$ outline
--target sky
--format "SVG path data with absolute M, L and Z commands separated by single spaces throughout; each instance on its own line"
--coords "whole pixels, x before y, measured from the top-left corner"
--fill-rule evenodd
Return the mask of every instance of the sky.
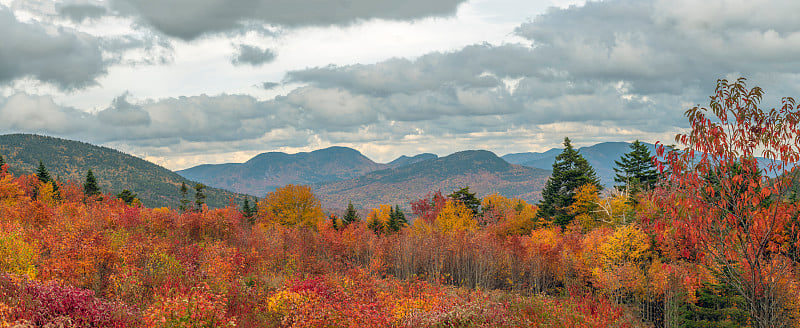
M 606 1 L 548 0 L 133 0 L 0 0 L 0 129 L 0 133 L 38 133 L 111 147 L 176 170 L 206 163 L 242 162 L 265 151 L 304 152 L 336 145 L 355 148 L 377 162 L 387 162 L 399 156 L 428 152 L 444 155 L 467 149 L 487 149 L 500 155 L 559 147 L 565 136 L 581 147 L 607 141 L 672 142 L 674 135 L 689 128 L 683 111 L 699 104 L 706 106 L 718 79 L 748 78 L 748 85 L 765 89 L 764 107 L 775 107 L 783 96 L 800 96 L 800 1 L 714 0 L 610 0 Z

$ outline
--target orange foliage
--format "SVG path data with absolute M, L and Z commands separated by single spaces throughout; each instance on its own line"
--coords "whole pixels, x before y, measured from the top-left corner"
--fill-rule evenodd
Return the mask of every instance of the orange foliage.
M 322 211 L 319 200 L 313 194 L 310 187 L 290 184 L 283 187 L 278 188 L 273 192 L 268 193 L 266 197 L 258 203 L 258 221 L 263 224 L 268 223 L 279 224 L 289 226 L 303 226 L 315 228 L 324 218 L 324 214 Z

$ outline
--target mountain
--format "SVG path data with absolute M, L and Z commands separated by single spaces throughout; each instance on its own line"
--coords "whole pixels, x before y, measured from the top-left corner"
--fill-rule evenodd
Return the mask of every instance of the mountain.
M 193 202 L 195 182 L 190 181 L 167 169 L 139 158 L 109 148 L 97 146 L 82 142 L 29 134 L 0 135 L 0 153 L 8 164 L 10 173 L 17 175 L 34 173 L 40 160 L 44 163 L 51 175 L 63 181 L 70 180 L 78 182 L 82 185 L 88 169 L 92 170 L 103 193 L 117 194 L 125 188 L 135 192 L 144 205 L 150 207 L 159 207 L 166 206 L 178 208 L 181 196 L 179 192 L 181 183 L 185 183 L 191 189 L 187 198 Z M 206 202 L 211 207 L 225 207 L 232 196 L 240 204 L 243 196 L 219 189 L 209 188 L 205 191 L 207 196 Z
M 332 147 L 315 151 L 290 154 L 279 152 L 270 152 L 260 154 L 244 163 L 218 164 L 205 164 L 176 172 L 185 178 L 199 181 L 211 186 L 248 194 L 262 196 L 269 192 L 287 184 L 311 184 L 350 179 L 376 170 L 385 169 L 387 165 L 374 162 L 356 150 L 345 147 Z
M 579 153 L 590 163 L 595 170 L 603 185 L 607 187 L 614 186 L 614 181 L 615 173 L 613 169 L 615 166 L 614 162 L 619 160 L 622 155 L 630 151 L 630 143 L 624 142 L 605 142 L 590 146 L 578 148 Z M 510 163 L 531 167 L 545 169 L 551 169 L 557 155 L 561 153 L 563 149 L 558 148 L 554 148 L 542 153 L 533 152 L 508 154 L 501 157 Z M 652 155 L 655 155 L 655 147 L 653 144 L 645 143 L 649 149 Z
M 427 160 L 434 159 L 438 158 L 438 156 L 434 154 L 430 153 L 422 153 L 411 157 L 403 155 L 392 161 L 386 164 L 391 168 L 395 168 L 404 166 L 416 163 Z
M 325 207 L 338 207 L 351 201 L 358 207 L 375 207 L 380 204 L 398 204 L 403 206 L 410 202 L 424 197 L 429 193 L 439 190 L 446 194 L 463 187 L 467 186 L 480 197 L 494 193 L 498 193 L 507 197 L 518 197 L 532 202 L 540 199 L 543 187 L 551 171 L 510 164 L 489 151 L 479 150 L 469 150 L 455 153 L 445 157 L 426 160 L 400 167 L 375 171 L 353 179 L 317 184 L 313 186 L 315 194 L 319 197 Z

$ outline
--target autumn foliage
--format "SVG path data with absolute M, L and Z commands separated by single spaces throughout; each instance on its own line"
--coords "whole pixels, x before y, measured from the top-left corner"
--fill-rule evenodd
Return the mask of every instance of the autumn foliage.
M 569 206 L 558 209 L 574 219 L 563 226 L 526 201 L 493 194 L 469 205 L 436 191 L 408 205 L 408 225 L 390 223 L 399 206 L 382 205 L 366 212 L 365 220 L 338 220 L 339 213 L 324 213 L 309 187 L 290 185 L 276 190 L 257 203 L 257 213 L 252 220 L 235 207 L 190 211 L 129 205 L 113 196 L 85 197 L 80 183 L 60 183 L 42 182 L 35 176 L 0 175 L 0 327 L 521 327 L 658 327 L 743 325 L 797 327 L 800 322 L 800 284 L 797 269 L 800 252 L 794 163 L 799 159 L 794 101 L 787 99 L 782 109 L 764 113 L 754 105 L 760 100 L 760 89 L 746 89 L 742 81 L 731 84 L 722 81 L 709 110 L 697 108 L 687 112 L 694 131 L 678 138 L 687 148 L 660 154 L 663 175 L 656 188 L 633 195 L 618 190 L 601 193 L 593 183 L 571 189 Z M 766 169 L 755 161 L 756 150 L 774 160 Z

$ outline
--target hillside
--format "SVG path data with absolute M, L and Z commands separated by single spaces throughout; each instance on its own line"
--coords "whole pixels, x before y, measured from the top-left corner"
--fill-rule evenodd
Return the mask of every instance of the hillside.
M 207 185 L 243 193 L 261 196 L 267 193 L 287 184 L 311 184 L 350 179 L 377 170 L 385 168 L 388 166 L 374 162 L 356 150 L 344 147 L 332 147 L 309 152 L 290 154 L 279 152 L 270 152 L 260 154 L 244 163 L 216 164 L 205 164 L 176 172 L 186 178 L 202 182 Z
M 510 164 L 488 151 L 480 150 L 458 152 L 445 157 L 427 160 L 400 167 L 372 172 L 358 178 L 314 185 L 314 190 L 325 207 L 336 207 L 351 201 L 358 207 L 372 207 L 382 204 L 399 204 L 404 207 L 408 202 L 424 197 L 429 193 L 440 190 L 445 194 L 468 185 L 479 196 L 497 193 L 507 197 L 518 197 L 530 201 L 535 201 L 541 198 L 541 191 L 549 175 L 549 171 Z
M 416 163 L 427 160 L 434 159 L 438 158 L 438 156 L 434 154 L 430 153 L 423 153 L 411 157 L 403 155 L 392 161 L 386 164 L 391 168 L 396 168 Z
M 630 143 L 622 142 L 605 142 L 590 146 L 578 148 L 579 152 L 592 166 L 595 170 L 603 185 L 610 187 L 614 185 L 615 172 L 613 170 L 615 166 L 614 162 L 620 159 L 622 155 L 630 151 Z M 549 170 L 551 169 L 557 155 L 561 153 L 562 149 L 554 148 L 542 153 L 533 152 L 508 154 L 501 157 L 510 163 L 524 166 Z M 653 144 L 645 143 L 653 155 L 655 155 L 655 147 Z
M 116 194 L 125 188 L 135 192 L 144 205 L 150 207 L 159 207 L 166 206 L 178 208 L 180 200 L 179 188 L 183 181 L 191 188 L 195 183 L 165 168 L 139 158 L 108 148 L 71 140 L 28 134 L 0 135 L 0 153 L 9 165 L 9 171 L 16 175 L 34 173 L 40 160 L 44 163 L 51 175 L 63 181 L 70 180 L 83 183 L 87 170 L 92 168 L 102 192 Z M 238 200 L 242 197 L 224 190 L 208 188 L 206 202 L 211 207 L 223 207 L 227 205 L 231 196 Z M 188 198 L 193 201 L 194 190 L 190 190 Z

